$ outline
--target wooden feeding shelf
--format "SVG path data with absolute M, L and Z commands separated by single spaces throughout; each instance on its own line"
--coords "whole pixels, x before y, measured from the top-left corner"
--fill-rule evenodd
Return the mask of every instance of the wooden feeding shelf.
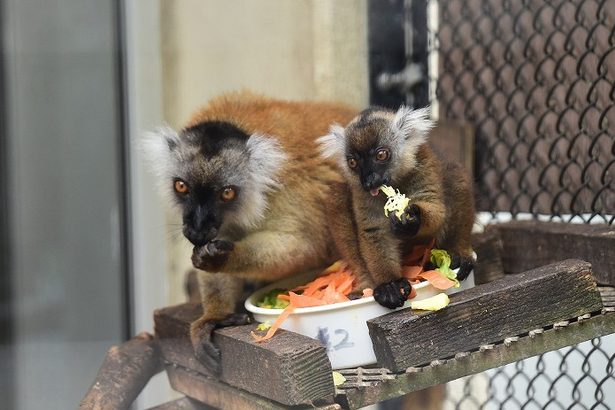
M 156 345 L 172 386 L 188 397 L 157 407 L 195 409 L 213 408 L 248 409 L 308 408 L 356 408 L 406 394 L 472 374 L 615 332 L 615 267 L 612 261 L 615 251 L 615 232 L 614 228 L 548 223 L 512 223 L 493 226 L 476 238 L 475 248 L 480 264 L 475 268 L 476 282 L 483 284 L 451 296 L 451 304 L 441 311 L 422 313 L 404 309 L 367 321 L 378 362 L 374 367 L 341 370 L 347 381 L 335 389 L 325 347 L 316 340 L 283 330 L 266 343 L 255 343 L 248 334 L 254 325 L 216 330 L 214 340 L 221 350 L 222 372 L 219 378 L 211 374 L 194 357 L 188 336 L 189 323 L 200 315 L 199 304 L 187 304 L 158 310 L 155 315 Z

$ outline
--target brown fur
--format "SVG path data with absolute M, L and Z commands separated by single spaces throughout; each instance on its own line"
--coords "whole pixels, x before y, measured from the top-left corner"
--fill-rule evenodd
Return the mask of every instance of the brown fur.
M 357 289 L 364 287 L 374 287 L 402 277 L 402 257 L 410 251 L 414 245 L 430 243 L 435 238 L 435 246 L 467 260 L 472 260 L 471 233 L 475 216 L 472 183 L 468 174 L 461 165 L 441 162 L 425 143 L 420 145 L 412 158 L 397 158 L 406 165 L 398 166 L 392 177 L 391 185 L 410 198 L 410 204 L 416 204 L 420 210 L 421 220 L 420 227 L 415 236 L 397 235 L 392 232 L 390 220 L 384 215 L 383 208 L 387 198 L 382 192 L 374 198 L 360 186 L 357 176 L 349 172 L 346 183 L 337 186 L 334 201 L 330 202 L 330 222 L 336 245 L 341 255 L 361 279 Z M 352 147 L 363 151 L 378 144 L 375 135 L 384 132 L 382 124 L 374 128 L 373 122 L 362 125 L 356 119 L 351 122 L 352 127 L 347 127 L 345 138 L 352 141 Z
M 279 175 L 280 188 L 268 193 L 268 208 L 264 219 L 260 225 L 251 232 L 243 232 L 234 242 L 235 247 L 219 273 L 212 274 L 200 271 L 198 275 L 203 303 L 203 316 L 192 325 L 191 332 L 193 343 L 199 343 L 200 330 L 205 323 L 222 319 L 232 313 L 239 298 L 241 278 L 256 280 L 273 280 L 306 270 L 321 267 L 337 258 L 326 221 L 324 204 L 329 200 L 330 186 L 343 180 L 336 166 L 319 155 L 315 139 L 327 133 L 330 123 L 347 123 L 358 111 L 339 104 L 311 102 L 294 102 L 277 100 L 243 92 L 229 94 L 215 99 L 195 113 L 187 123 L 186 128 L 205 121 L 225 121 L 234 124 L 249 134 L 258 133 L 269 135 L 279 141 L 288 158 Z

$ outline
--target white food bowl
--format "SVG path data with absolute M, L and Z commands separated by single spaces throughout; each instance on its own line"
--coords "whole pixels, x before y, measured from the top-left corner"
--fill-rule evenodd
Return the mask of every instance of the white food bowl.
M 392 311 L 378 304 L 372 296 L 349 301 L 321 306 L 298 308 L 282 323 L 281 328 L 305 335 L 320 340 L 327 348 L 328 355 L 334 370 L 351 367 L 356 367 L 376 363 L 376 359 L 367 327 L 366 321 Z M 318 272 L 310 272 L 305 274 L 299 275 L 274 283 L 255 292 L 245 302 L 245 308 L 254 315 L 256 321 L 273 323 L 282 311 L 282 309 L 267 309 L 256 306 L 256 302 L 260 300 L 265 293 L 277 288 L 288 289 L 305 284 L 313 279 Z M 435 288 L 425 281 L 413 286 L 417 293 L 416 297 L 412 301 L 422 300 L 443 292 Z M 444 292 L 451 294 L 474 286 L 473 272 L 458 288 L 451 288 Z M 404 306 L 398 309 L 409 307 L 411 301 L 407 301 Z

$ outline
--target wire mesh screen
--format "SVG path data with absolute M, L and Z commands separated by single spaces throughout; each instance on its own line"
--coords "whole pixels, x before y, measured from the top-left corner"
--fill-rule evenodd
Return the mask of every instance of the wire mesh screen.
M 552 215 L 566 219 L 577 215 L 584 221 L 599 221 L 613 223 L 615 204 L 615 148 L 614 139 L 615 113 L 615 2 L 589 0 L 548 2 L 524 0 L 499 1 L 469 0 L 444 0 L 438 2 L 439 24 L 431 45 L 437 48 L 438 63 L 436 95 L 440 118 L 468 120 L 476 129 L 478 206 L 480 210 Z
M 413 90 L 422 90 L 430 83 L 432 108 L 440 119 L 467 121 L 475 129 L 477 208 L 494 214 L 509 211 L 514 217 L 523 214 L 568 222 L 600 223 L 615 224 L 615 0 L 538 1 L 532 0 L 450 0 L 412 1 L 406 0 L 407 16 L 417 15 L 416 8 L 426 7 L 428 21 L 429 77 Z M 468 378 L 449 388 L 448 407 L 461 409 L 482 408 L 566 408 L 597 409 L 615 408 L 615 337 L 609 336 L 513 364 Z M 408 55 L 408 62 L 416 61 L 416 55 Z

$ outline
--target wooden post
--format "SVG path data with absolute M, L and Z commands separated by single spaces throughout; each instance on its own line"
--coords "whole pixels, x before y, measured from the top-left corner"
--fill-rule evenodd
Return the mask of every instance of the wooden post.
M 132 403 L 152 376 L 162 370 L 159 353 L 152 335 L 143 332 L 132 339 L 118 346 L 111 347 L 108 352 L 92 386 L 81 402 L 79 408 L 81 410 L 117 410 L 128 409 Z
M 333 402 L 334 390 L 331 365 L 326 354 L 326 348 L 317 340 L 291 332 L 280 330 L 273 339 L 257 344 L 249 334 L 256 328 L 256 324 L 216 330 L 214 340 L 221 352 L 222 372 L 219 379 L 230 386 L 237 387 L 289 406 L 310 403 L 316 401 Z M 215 377 L 195 358 L 188 336 L 189 324 L 201 315 L 201 307 L 197 304 L 186 304 L 155 311 L 156 336 L 159 340 L 163 357 L 169 362 L 207 377 L 211 379 Z M 191 392 L 181 391 L 189 396 Z
M 600 311 L 603 305 L 595 282 L 591 274 L 591 264 L 577 260 L 568 260 L 515 275 L 509 275 L 493 282 L 451 295 L 451 304 L 444 309 L 436 312 L 421 313 L 407 309 L 385 315 L 367 322 L 379 364 L 395 372 L 402 371 L 411 366 L 415 366 L 454 356 L 458 352 L 470 351 L 484 344 L 502 341 L 505 337 L 524 334 L 534 329 L 592 312 Z

